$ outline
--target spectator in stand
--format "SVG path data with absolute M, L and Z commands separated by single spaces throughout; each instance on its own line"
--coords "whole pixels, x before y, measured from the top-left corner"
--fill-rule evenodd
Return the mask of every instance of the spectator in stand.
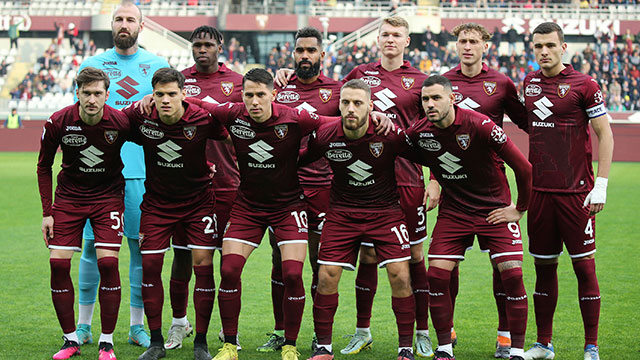
M 447 47 L 450 37 L 451 39 L 450 33 L 449 33 L 444 25 L 442 25 L 441 28 L 440 32 L 437 36 L 436 39 L 438 46 L 440 49 L 445 48 Z
M 67 35 L 69 39 L 69 47 L 72 48 L 76 48 L 76 43 L 78 35 L 78 30 L 73 22 L 72 22 L 68 24 Z
M 7 64 L 6 59 L 3 59 L 1 63 L 0 64 L 0 76 L 4 76 L 8 73 L 8 69 L 9 65 Z
M 96 52 L 97 48 L 97 47 L 93 39 L 90 39 L 89 41 L 87 51 L 88 49 L 88 56 L 94 56 Z
M 506 34 L 506 38 L 508 43 L 508 53 L 513 55 L 516 51 L 516 43 L 518 40 L 518 35 L 516 30 L 515 30 L 513 25 L 512 24 Z

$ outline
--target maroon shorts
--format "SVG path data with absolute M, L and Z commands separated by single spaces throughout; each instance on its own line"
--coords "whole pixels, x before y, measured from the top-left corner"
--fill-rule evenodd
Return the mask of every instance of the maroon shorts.
M 318 259 L 318 264 L 340 266 L 348 270 L 354 270 L 362 240 L 372 243 L 376 252 L 378 265 L 382 267 L 391 262 L 407 261 L 411 258 L 408 232 L 402 211 L 384 211 L 373 213 L 338 211 L 331 211 L 327 215 L 321 238 Z
M 123 220 L 124 204 L 123 199 L 115 199 L 113 201 L 88 205 L 83 205 L 67 203 L 60 204 L 54 203 L 52 210 L 52 215 L 54 219 L 54 237 L 49 240 L 49 249 L 53 249 L 81 251 L 83 229 L 88 218 L 95 234 L 95 247 L 99 249 L 118 251 L 121 245 L 123 233 Z
M 330 188 L 314 187 L 303 187 L 304 194 L 307 207 L 307 211 L 309 230 L 319 234 L 322 232 L 323 224 L 327 210 L 328 212 L 330 195 Z
M 481 249 L 488 249 L 492 260 L 497 263 L 512 260 L 522 261 L 523 253 L 521 230 L 517 222 L 491 224 L 486 221 L 484 216 L 467 216 L 453 215 L 446 213 L 439 213 L 433 232 L 428 254 L 429 260 L 436 259 L 442 259 L 455 261 L 464 260 L 464 253 L 472 244 L 476 235 Z
M 570 257 L 575 258 L 583 257 L 595 253 L 596 249 L 595 240 L 595 216 L 590 216 L 588 208 L 582 207 L 587 193 L 573 194 L 550 193 L 537 191 L 533 191 L 528 214 L 529 251 L 532 256 L 543 259 L 557 258 L 562 252 L 564 242 Z
M 215 214 L 217 218 L 216 225 L 217 223 L 217 233 L 218 235 L 214 242 L 214 246 L 217 250 L 221 250 L 222 244 L 222 234 L 223 234 L 230 216 L 231 208 L 236 196 L 236 191 L 215 191 Z M 189 250 L 187 239 L 184 229 L 181 223 L 176 225 L 174 234 L 172 240 L 172 247 L 184 250 Z
M 182 238 L 186 240 L 186 248 L 191 249 L 197 249 L 214 250 L 217 239 L 217 217 L 215 211 L 215 200 L 213 190 L 207 190 L 203 195 L 200 202 L 189 206 L 185 206 L 183 211 L 175 209 L 168 210 L 164 209 L 154 209 L 150 206 L 146 206 L 141 214 L 140 235 L 139 239 L 141 254 L 149 254 L 167 252 L 170 248 L 170 239 L 180 224 L 182 232 Z
M 252 209 L 242 202 L 235 202 L 232 208 L 231 214 L 223 240 L 224 241 L 235 241 L 258 247 L 267 228 L 270 228 L 278 239 L 277 246 L 296 243 L 302 243 L 306 244 L 308 241 L 308 226 L 305 203 L 301 202 L 297 203 L 286 208 L 272 211 L 263 211 Z
M 409 234 L 410 243 L 412 246 L 423 242 L 427 239 L 426 224 L 426 209 L 424 205 L 425 189 L 424 187 L 418 187 L 398 186 L 398 191 L 400 195 L 400 205 L 404 213 Z

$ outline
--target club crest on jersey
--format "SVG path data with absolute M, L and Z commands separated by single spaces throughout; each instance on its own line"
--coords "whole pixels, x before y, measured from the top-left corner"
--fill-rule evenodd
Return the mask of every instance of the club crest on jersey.
M 286 124 L 282 125 L 278 125 L 274 127 L 274 131 L 277 137 L 280 139 L 284 138 L 287 135 L 288 131 L 288 125 Z
M 183 133 L 185 137 L 189 140 L 191 140 L 195 137 L 197 128 L 196 126 L 185 126 L 183 129 Z
M 330 89 L 319 88 L 319 96 L 322 102 L 325 103 L 326 103 L 331 99 L 332 95 L 332 90 Z
M 377 158 L 383 153 L 384 145 L 382 142 L 372 142 L 374 143 L 369 143 L 369 147 L 371 154 Z
M 107 142 L 107 143 L 112 144 L 115 142 L 118 136 L 118 131 L 116 130 L 105 130 L 104 133 L 104 137 Z
M 470 138 L 469 134 L 460 134 L 456 136 L 456 138 L 457 142 L 461 149 L 465 150 L 469 147 L 470 143 Z
M 404 77 L 404 76 L 401 78 L 402 86 L 405 90 L 409 90 L 410 89 L 414 86 L 415 82 L 415 78 L 409 77 Z
M 597 104 L 602 103 L 604 99 L 601 90 L 598 90 L 594 95 L 594 102 Z
M 569 93 L 570 89 L 570 84 L 559 84 L 558 87 L 558 96 L 561 98 L 563 98 Z
M 232 92 L 234 88 L 234 86 L 233 82 L 226 82 L 224 81 L 220 83 L 220 86 L 223 93 L 227 96 L 229 96 Z
M 143 77 L 147 77 L 149 75 L 150 71 L 150 65 L 146 64 L 139 64 L 139 72 Z
M 457 92 L 453 92 L 454 96 L 454 100 L 455 104 L 457 104 L 463 100 L 463 95 L 461 93 Z
M 496 90 L 496 82 L 486 81 L 484 81 L 483 84 L 483 88 L 486 94 L 490 96 L 494 94 Z

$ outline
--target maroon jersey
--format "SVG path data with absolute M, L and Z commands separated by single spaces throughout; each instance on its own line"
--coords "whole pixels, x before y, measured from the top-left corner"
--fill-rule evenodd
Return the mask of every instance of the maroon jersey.
M 589 120 L 606 114 L 606 108 L 601 90 L 597 82 L 590 77 L 574 70 L 571 65 L 565 64 L 566 68 L 559 74 L 552 78 L 545 77 L 540 70 L 528 74 L 524 81 L 525 91 L 525 101 L 529 122 L 529 160 L 533 167 L 533 189 L 540 191 L 572 193 L 589 192 L 593 187 L 592 148 L 590 136 Z
M 369 125 L 366 133 L 361 139 L 353 140 L 346 137 L 340 119 L 324 125 L 310 137 L 308 148 L 301 161 L 307 161 L 322 156 L 328 160 L 334 175 L 331 188 L 330 201 L 330 208 L 334 210 L 368 212 L 375 212 L 388 209 L 400 209 L 395 172 L 392 170 L 396 160 L 396 156 L 407 148 L 404 136 L 392 132 L 385 136 L 376 135 L 373 124 L 369 118 Z
M 282 87 L 275 86 L 278 91 L 275 102 L 294 108 L 305 110 L 322 115 L 331 116 L 339 116 L 339 107 L 340 91 L 342 83 L 331 79 L 321 74 L 317 80 L 311 84 L 304 84 L 294 75 L 286 86 Z M 298 169 L 298 175 L 301 186 L 328 187 L 331 183 L 331 170 L 328 163 L 324 158 Z M 308 138 L 304 137 L 301 146 L 302 149 L 306 148 Z
M 242 102 L 242 97 L 241 93 L 242 87 L 242 75 L 239 74 L 227 68 L 223 63 L 219 63 L 219 68 L 217 72 L 209 74 L 205 73 L 199 73 L 194 65 L 181 71 L 185 77 L 185 89 L 188 97 L 194 97 L 201 100 L 216 104 L 228 102 Z M 206 153 L 208 161 L 213 162 L 216 166 L 216 173 L 213 179 L 213 186 L 216 191 L 229 191 L 236 190 L 239 184 L 239 174 L 232 145 L 217 141 L 212 140 L 207 142 Z
M 105 104 L 103 118 L 95 125 L 88 125 L 81 120 L 79 112 L 79 102 L 54 113 L 44 125 L 37 168 L 38 182 L 44 216 L 50 216 L 52 204 L 52 167 L 57 149 L 60 145 L 63 153 L 61 168 L 59 173 L 55 193 L 55 203 L 91 204 L 111 201 L 115 198 L 123 198 L 124 180 L 121 172 L 123 165 L 120 156 L 120 149 L 129 136 L 129 119 L 122 113 Z
M 155 108 L 150 115 L 146 115 L 131 105 L 122 111 L 130 118 L 132 131 L 132 140 L 143 147 L 146 167 L 148 176 L 145 182 L 146 191 L 141 207 L 142 211 L 150 211 L 151 208 L 172 209 L 184 208 L 192 204 L 201 202 L 202 193 L 211 185 L 210 171 L 206 161 L 205 151 L 206 143 L 209 138 L 222 140 L 228 137 L 226 130 L 203 109 L 192 104 L 182 103 L 186 108 L 183 116 L 176 124 L 168 125 L 161 121 Z
M 301 139 L 327 119 L 306 111 L 294 109 L 278 104 L 272 104 L 272 116 L 264 122 L 258 123 L 251 118 L 243 103 L 217 105 L 206 103 L 201 104 L 228 129 L 236 152 L 241 179 L 236 200 L 254 208 L 267 211 L 279 210 L 299 202 L 303 197 L 297 175 L 297 161 Z
M 500 72 L 490 68 L 483 62 L 481 73 L 473 77 L 468 77 L 463 74 L 459 65 L 442 75 L 449 79 L 452 84 L 452 89 L 455 95 L 455 102 L 460 108 L 472 110 L 479 112 L 489 117 L 493 122 L 502 127 L 505 112 L 514 123 L 520 128 L 526 131 L 528 123 L 525 109 L 519 99 L 517 91 L 512 80 Z
M 421 101 L 421 86 L 427 75 L 412 67 L 408 61 L 404 61 L 403 65 L 397 70 L 390 72 L 383 68 L 380 61 L 358 66 L 347 75 L 344 80 L 360 79 L 366 82 L 371 88 L 372 99 L 376 110 L 385 113 L 400 129 L 408 129 L 410 125 L 425 115 L 423 109 Z M 402 158 L 398 158 L 395 166 L 398 185 L 403 186 L 424 187 L 424 178 L 421 166 Z
M 442 186 L 442 200 L 439 211 L 455 214 L 460 213 L 485 216 L 494 209 L 507 206 L 512 202 L 506 176 L 501 169 L 497 160 L 498 155 L 519 173 L 519 168 L 526 168 L 530 177 L 530 166 L 522 154 L 499 126 L 482 114 L 455 106 L 455 122 L 445 129 L 440 129 L 424 118 L 415 123 L 406 133 L 408 139 L 414 149 L 419 162 L 430 168 L 431 172 Z M 528 188 L 518 188 L 518 210 L 527 210 L 531 188 L 530 180 L 526 182 Z

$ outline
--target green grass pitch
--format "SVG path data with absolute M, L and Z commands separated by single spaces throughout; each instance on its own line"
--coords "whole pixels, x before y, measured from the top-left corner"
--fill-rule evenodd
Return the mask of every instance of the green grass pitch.
M 50 299 L 48 253 L 40 233 L 41 211 L 35 172 L 37 157 L 36 153 L 0 153 L 0 287 L 0 359 L 50 359 L 62 344 L 60 328 Z M 638 236 L 640 207 L 640 163 L 614 163 L 610 177 L 607 206 L 596 222 L 598 249 L 596 261 L 602 296 L 600 324 L 600 343 L 602 359 L 640 359 L 640 269 Z M 467 259 L 461 265 L 461 280 L 454 324 L 460 340 L 455 352 L 458 359 L 492 359 L 496 334 L 497 317 L 491 289 L 491 271 L 487 255 L 475 250 L 467 253 Z M 240 318 L 241 359 L 279 359 L 281 354 L 259 354 L 254 349 L 266 340 L 265 334 L 272 329 L 270 290 L 270 248 L 264 244 L 251 255 L 243 274 L 243 306 Z M 559 271 L 560 293 L 554 328 L 554 341 L 557 359 L 582 359 L 583 332 L 577 297 L 577 285 L 567 254 L 561 257 Z M 354 356 L 343 356 L 338 353 L 337 359 L 395 359 L 397 343 L 395 320 L 390 305 L 390 289 L 384 272 L 380 270 L 378 292 L 375 300 L 371 327 L 374 339 L 373 349 Z M 344 272 L 340 289 L 340 302 L 334 327 L 334 348 L 339 350 L 349 341 L 341 335 L 352 333 L 355 327 L 354 272 Z M 128 327 L 128 251 L 125 245 L 121 254 L 122 301 L 119 320 L 114 337 L 116 354 L 120 360 L 135 359 L 144 350 L 126 343 Z M 535 341 L 535 326 L 532 297 L 535 278 L 532 258 L 525 254 L 524 263 L 525 286 L 529 295 L 529 317 L 526 346 Z M 308 296 L 298 346 L 302 360 L 310 356 L 309 345 L 313 330 L 311 300 Z M 168 270 L 173 256 L 170 251 L 165 258 L 165 297 L 163 333 L 169 329 L 171 316 L 168 295 Z M 210 352 L 215 355 L 218 346 L 219 316 L 216 304 L 208 338 Z M 182 349 L 167 352 L 167 359 L 192 359 L 192 338 L 188 338 Z M 96 359 L 97 344 L 82 346 L 82 355 L 76 359 Z M 100 333 L 99 310 L 97 305 L 93 323 L 93 337 L 97 341 Z M 77 290 L 78 253 L 72 263 L 72 277 Z M 306 265 L 304 276 L 306 288 L 310 282 L 310 268 Z M 429 231 L 435 223 L 435 211 L 428 216 Z M 188 317 L 194 323 L 193 307 L 190 303 Z M 529 241 L 523 228 L 525 249 Z M 217 269 L 219 258 L 217 253 L 214 260 Z M 216 285 L 220 279 L 216 273 Z

